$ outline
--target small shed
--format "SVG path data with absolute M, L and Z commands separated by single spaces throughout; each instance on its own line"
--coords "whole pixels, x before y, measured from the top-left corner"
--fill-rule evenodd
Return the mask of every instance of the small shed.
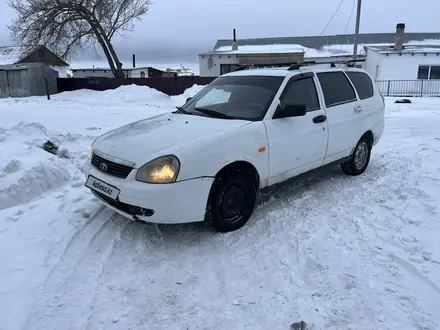
M 51 51 L 45 46 L 40 45 L 38 46 L 0 46 L 0 65 L 7 65 L 29 63 L 40 63 L 45 64 L 59 72 L 59 76 L 63 76 L 63 77 L 67 75 L 67 69 L 70 65 L 64 61 L 64 60 Z
M 58 93 L 57 84 L 58 73 L 45 64 L 37 63 L 24 63 L 22 64 L 6 65 L 0 66 L 0 98 L 38 96 L 46 95 L 46 88 L 45 77 L 48 82 L 49 93 L 54 94 Z

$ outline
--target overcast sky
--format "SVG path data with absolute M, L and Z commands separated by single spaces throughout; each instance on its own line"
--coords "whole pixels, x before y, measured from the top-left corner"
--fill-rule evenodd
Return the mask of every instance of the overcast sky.
M 155 0 L 147 15 L 143 18 L 143 22 L 137 24 L 135 31 L 126 36 L 125 40 L 115 40 L 115 47 L 124 60 L 130 59 L 132 53 L 136 53 L 138 59 L 188 62 L 197 62 L 197 53 L 212 49 L 217 39 L 231 39 L 233 27 L 237 29 L 237 38 L 316 35 L 320 34 L 341 0 Z M 406 23 L 406 32 L 440 32 L 439 14 L 440 0 L 363 0 L 360 33 L 377 32 L 394 32 L 396 24 L 400 22 Z M 344 34 L 355 0 L 345 0 L 331 24 L 324 34 Z M 0 45 L 12 44 L 9 40 L 9 32 L 6 26 L 14 13 L 7 5 L 5 0 L 0 0 Z M 347 29 L 347 33 L 354 33 L 355 10 Z M 87 59 L 91 54 L 83 54 L 82 58 Z

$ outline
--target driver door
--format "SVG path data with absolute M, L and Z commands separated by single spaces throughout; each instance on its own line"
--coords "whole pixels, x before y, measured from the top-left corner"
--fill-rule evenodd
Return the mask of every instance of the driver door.
M 281 95 L 279 101 L 282 104 L 304 104 L 306 107 L 306 115 L 299 117 L 294 117 L 265 120 L 269 144 L 269 184 L 274 184 L 288 179 L 292 177 L 316 168 L 322 166 L 326 153 L 328 137 L 328 127 L 325 111 L 322 109 L 317 92 L 315 78 L 313 73 L 306 73 L 291 78 Z

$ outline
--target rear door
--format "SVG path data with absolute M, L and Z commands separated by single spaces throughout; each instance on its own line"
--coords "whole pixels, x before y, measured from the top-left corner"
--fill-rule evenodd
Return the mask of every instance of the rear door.
M 383 112 L 384 104 L 379 90 L 375 88 L 371 79 L 366 73 L 359 71 L 346 71 L 346 73 L 356 90 L 360 101 L 355 116 L 355 120 L 360 121 L 359 125 L 363 126 L 363 133 L 369 130 L 376 124 L 383 120 Z
M 343 158 L 349 156 L 352 150 L 355 146 L 362 130 L 360 121 L 355 121 L 355 115 L 358 110 L 360 105 L 357 98 L 355 91 L 351 83 L 343 71 L 329 71 L 316 73 L 318 78 L 324 99 L 325 107 L 328 120 L 329 130 L 329 135 L 327 152 L 324 164 L 329 163 Z
M 316 88 L 316 84 L 313 73 L 305 73 L 291 78 L 287 84 L 277 102 L 293 104 L 305 104 L 307 112 L 305 116 L 299 117 L 282 118 L 265 120 L 265 122 L 269 144 L 269 171 L 270 175 L 269 184 L 272 184 L 283 181 L 293 176 L 321 166 L 324 160 L 327 143 L 327 123 L 325 113 L 320 104 Z

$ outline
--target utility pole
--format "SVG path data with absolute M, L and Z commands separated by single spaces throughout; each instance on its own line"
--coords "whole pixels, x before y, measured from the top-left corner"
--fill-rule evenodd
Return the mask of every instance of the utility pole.
M 357 56 L 358 42 L 359 29 L 360 25 L 361 6 L 361 0 L 358 0 L 357 5 L 357 12 L 355 30 L 354 41 L 353 56 L 353 60 L 355 61 Z

